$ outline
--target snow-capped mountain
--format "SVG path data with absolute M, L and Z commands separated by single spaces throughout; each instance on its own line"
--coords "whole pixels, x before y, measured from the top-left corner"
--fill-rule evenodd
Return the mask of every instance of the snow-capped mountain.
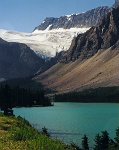
M 99 23 L 95 26 L 91 27 L 88 31 L 81 35 L 79 35 L 73 40 L 71 45 L 68 51 L 62 53 L 62 57 L 60 57 L 60 61 L 55 65 L 46 71 L 39 75 L 33 79 L 37 82 L 41 82 L 46 86 L 51 89 L 59 92 L 62 93 L 81 90 L 86 89 L 101 87 L 119 87 L 119 32 L 119 7 L 115 8 L 117 9 L 113 8 L 112 11 L 103 16 Z
M 74 36 L 77 36 L 77 34 L 83 33 L 89 29 L 90 28 L 78 28 L 64 29 L 60 29 L 48 30 L 48 27 L 46 30 L 42 31 L 36 30 L 32 33 L 27 33 L 3 30 L 0 30 L 0 37 L 9 42 L 16 42 L 23 43 L 30 47 L 33 50 L 40 56 L 45 57 L 52 57 L 56 56 L 56 53 L 59 52 L 67 50 L 70 46 L 72 40 Z
M 54 17 L 48 18 L 46 18 L 39 26 L 34 29 L 35 30 L 44 30 L 48 28 L 49 26 L 49 30 L 61 28 L 65 29 L 76 28 L 81 28 L 83 27 L 88 28 L 96 25 L 99 21 L 101 17 L 105 15 L 105 14 L 111 10 L 112 9 L 107 6 L 101 6 L 103 7 L 99 7 L 85 12 L 79 14 L 75 14 L 62 16 L 58 18 L 52 18 Z
M 37 27 L 35 29 L 32 33 L 27 33 L 11 31 L 4 30 L 0 30 L 0 37 L 5 40 L 9 42 L 14 42 L 23 43 L 30 47 L 33 51 L 41 57 L 44 58 L 48 58 L 56 56 L 57 53 L 68 50 L 71 44 L 72 39 L 79 34 L 86 32 L 89 28 L 97 23 L 100 18 L 101 17 L 111 9 L 108 7 L 98 7 L 98 8 L 85 12 L 85 13 L 62 16 L 59 18 L 47 18 Z

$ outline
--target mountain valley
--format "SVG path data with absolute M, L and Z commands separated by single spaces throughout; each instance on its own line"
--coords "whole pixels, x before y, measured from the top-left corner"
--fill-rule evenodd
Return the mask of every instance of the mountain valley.
M 12 31 L 0 30 L 0 35 L 6 42 L 1 39 L 3 43 L 10 47 L 16 45 L 17 50 L 18 54 L 14 54 L 13 54 L 14 51 L 8 48 L 1 52 L 1 57 L 4 57 L 4 62 L 1 63 L 1 73 L 0 78 L 3 79 L 19 78 L 29 76 L 36 75 L 32 80 L 38 83 L 40 82 L 46 87 L 54 91 L 61 92 L 77 91 L 88 88 L 105 87 L 119 86 L 119 69 L 118 65 L 119 57 L 119 21 L 118 12 L 119 14 L 119 8 L 116 9 L 107 7 L 99 7 L 84 13 L 79 14 L 75 14 L 67 16 L 63 16 L 59 18 L 47 18 L 37 27 L 36 27 L 32 33 L 23 33 Z M 12 56 L 14 59 L 17 55 L 19 59 L 12 61 Z M 10 54 L 10 50 L 13 51 L 10 56 L 6 53 Z M 101 14 L 95 20 L 97 14 Z M 25 58 L 21 60 L 23 54 Z M 20 48 L 24 46 L 24 49 Z M 29 55 L 30 52 L 33 55 Z M 7 54 L 2 54 L 4 52 Z M 29 57 L 27 59 L 26 55 Z M 22 50 L 24 53 L 22 54 Z M 5 59 L 5 55 L 7 56 Z

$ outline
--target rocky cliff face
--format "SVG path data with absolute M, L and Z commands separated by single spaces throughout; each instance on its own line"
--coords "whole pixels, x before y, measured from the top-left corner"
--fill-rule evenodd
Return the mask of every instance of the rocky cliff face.
M 34 74 L 41 69 L 42 69 L 43 65 L 45 64 L 44 60 L 40 59 L 29 47 L 24 44 L 15 43 L 11 42 L 7 42 L 1 39 L 0 40 L 0 78 L 10 79 L 11 78 L 18 78 L 30 76 Z
M 116 9 L 114 9 L 106 15 L 105 15 L 97 26 L 93 27 L 85 33 L 81 35 L 78 35 L 73 41 L 69 50 L 63 54 L 62 59 L 61 57 L 60 62 L 67 62 L 74 61 L 77 59 L 83 60 L 84 59 L 92 57 L 92 56 L 98 52 L 98 50 L 102 49 L 106 49 L 113 46 L 113 48 L 115 48 L 119 46 L 118 42 L 119 38 L 119 7 Z
M 75 14 L 64 16 L 59 17 L 61 18 L 56 18 L 50 17 L 52 18 L 46 18 L 41 25 L 40 25 L 33 30 L 44 30 L 48 28 L 49 30 L 61 28 L 68 29 L 76 27 L 78 28 L 87 27 L 91 27 L 97 24 L 101 17 L 111 10 L 112 9 L 106 6 L 102 6 L 104 7 L 99 7 L 95 9 L 90 10 L 86 12 L 79 14 Z
M 119 0 L 115 0 L 114 8 L 115 8 L 119 7 Z

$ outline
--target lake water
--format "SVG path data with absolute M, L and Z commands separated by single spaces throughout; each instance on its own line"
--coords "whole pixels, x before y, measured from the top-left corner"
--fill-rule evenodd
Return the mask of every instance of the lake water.
M 59 138 L 66 143 L 70 143 L 73 142 L 79 145 L 80 145 L 80 141 L 84 134 L 88 135 L 89 140 L 90 144 L 91 147 L 94 143 L 94 140 L 95 134 L 101 133 L 101 131 L 105 131 L 106 130 L 108 131 L 111 138 L 115 137 L 115 130 L 119 125 L 119 104 L 111 103 L 67 103 L 63 102 L 65 103 L 54 103 L 54 107 L 43 107 L 23 108 L 16 108 L 15 107 L 14 112 L 16 116 L 20 115 L 21 116 L 28 120 L 33 126 L 39 130 L 41 130 L 44 126 L 49 129 L 48 130 L 50 134 L 53 138 Z

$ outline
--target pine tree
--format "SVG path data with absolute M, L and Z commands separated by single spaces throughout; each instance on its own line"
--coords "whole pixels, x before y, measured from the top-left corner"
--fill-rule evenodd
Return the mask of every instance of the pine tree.
M 115 143 L 111 138 L 109 142 L 108 150 L 116 150 L 116 144 Z
M 82 146 L 83 150 L 89 150 L 88 142 L 88 138 L 85 134 L 84 137 L 82 139 Z
M 96 135 L 94 141 L 95 141 L 95 145 L 94 150 L 108 150 L 109 144 L 110 138 L 109 140 L 109 135 L 107 131 L 103 131 L 101 136 L 98 134 Z
M 119 149 L 119 126 L 116 130 L 116 135 L 115 140 L 117 149 Z
M 49 137 L 50 137 L 50 133 L 49 135 L 48 130 L 45 126 L 44 128 L 43 126 L 42 131 L 41 133 Z
M 80 146 L 78 146 L 74 143 L 72 142 L 70 145 L 73 150 L 82 150 L 78 147 Z
M 102 133 L 101 140 L 102 150 L 108 150 L 109 142 L 109 135 L 107 131 L 103 131 Z
M 95 137 L 94 142 L 95 140 L 95 145 L 94 150 L 101 150 L 102 148 L 101 141 L 101 137 L 98 133 Z

